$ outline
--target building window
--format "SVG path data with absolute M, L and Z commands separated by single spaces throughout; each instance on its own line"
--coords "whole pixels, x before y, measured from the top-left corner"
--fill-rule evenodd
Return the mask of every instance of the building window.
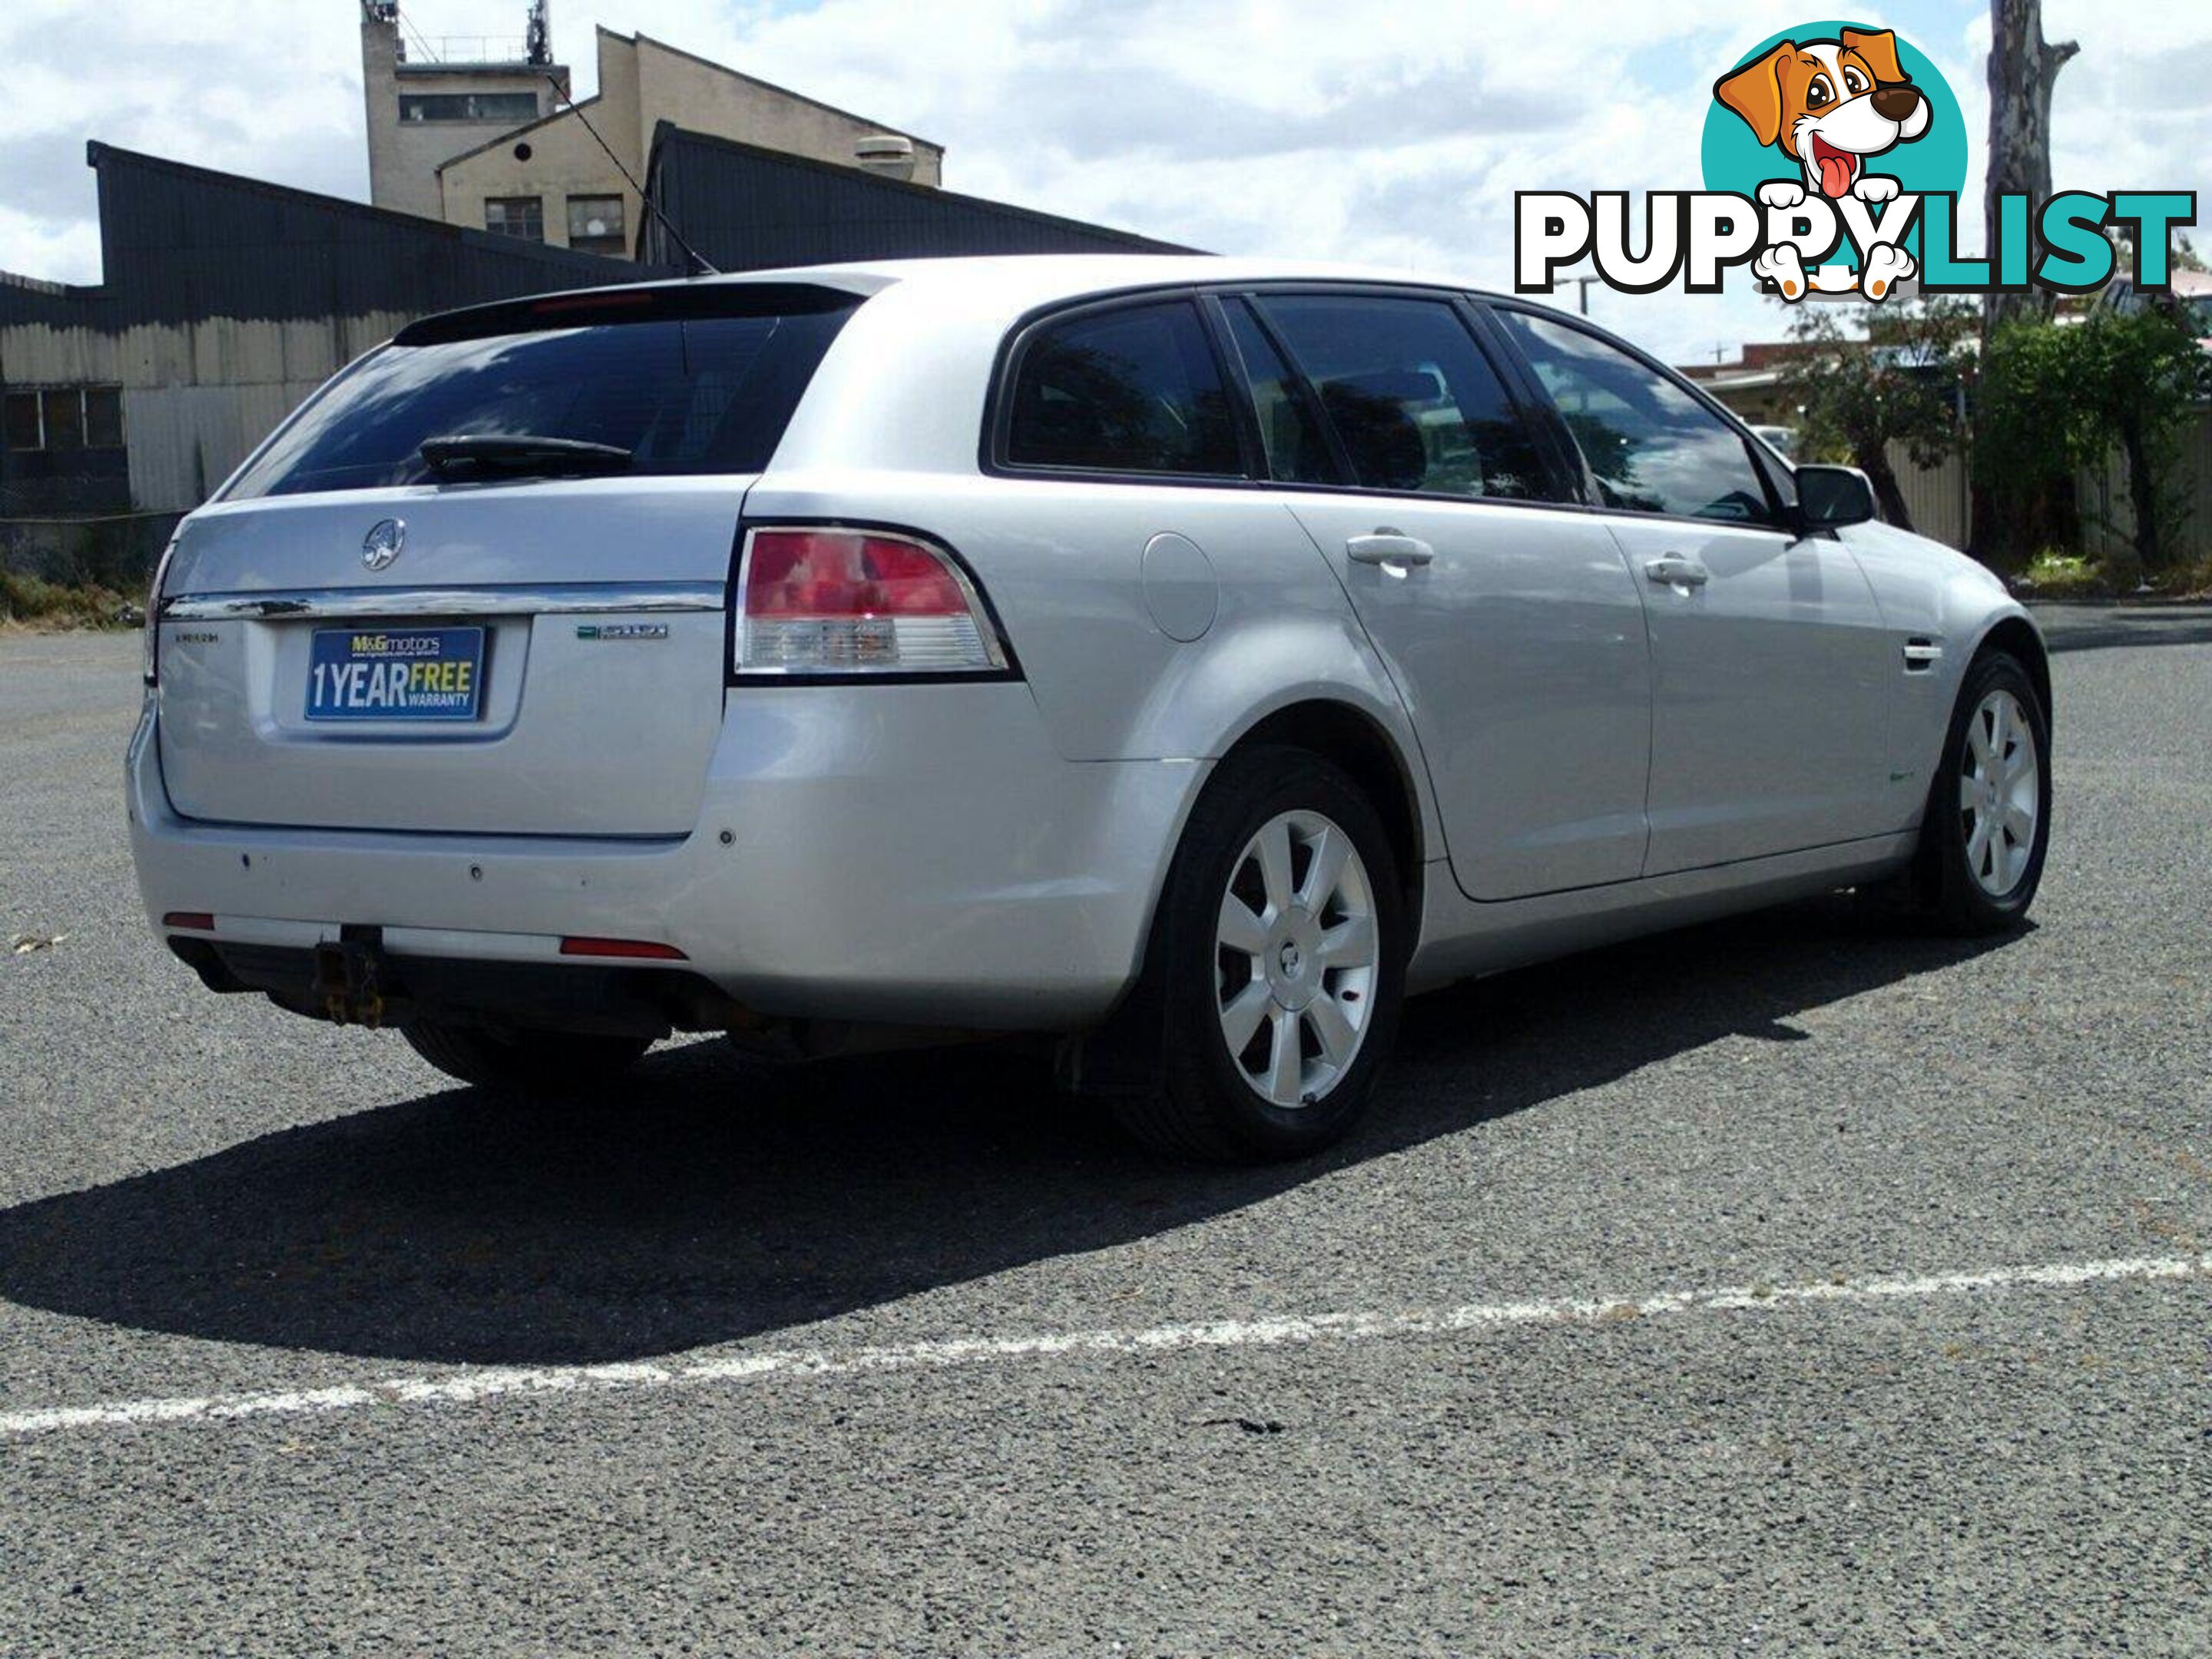
M 40 394 L 46 448 L 50 451 L 73 450 L 83 447 L 83 428 L 82 392 L 77 387 L 47 390 Z
M 485 204 L 485 222 L 487 229 L 495 234 L 542 242 L 544 237 L 543 198 L 537 197 L 488 199 Z
M 459 123 L 518 125 L 537 119 L 540 111 L 535 93 L 417 94 L 399 95 L 398 115 L 403 123 Z
M 620 196 L 571 196 L 567 202 L 568 244 L 574 249 L 616 257 L 625 257 L 628 252 L 623 201 Z
M 87 448 L 120 448 L 124 447 L 121 398 L 119 387 L 102 386 L 84 388 L 84 440 Z
M 5 397 L 5 441 L 8 450 L 26 453 L 122 448 L 125 444 L 120 388 L 113 386 L 74 386 L 11 391 Z
M 35 452 L 44 447 L 39 394 L 35 392 L 9 392 L 5 398 L 5 441 L 8 450 L 20 452 Z

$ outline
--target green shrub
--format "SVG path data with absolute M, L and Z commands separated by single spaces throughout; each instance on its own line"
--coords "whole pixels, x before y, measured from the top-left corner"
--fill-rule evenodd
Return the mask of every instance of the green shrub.
M 2206 358 L 2188 331 L 2164 309 L 2148 307 L 2130 313 L 2101 307 L 2075 324 L 2022 320 L 2006 325 L 1991 339 L 1983 364 L 1975 459 L 1981 484 L 2021 496 L 2046 498 L 2065 492 L 2077 471 L 2101 466 L 2116 449 L 2126 461 L 2133 544 L 2112 578 L 2130 588 L 2143 572 L 2155 576 L 2183 555 L 2188 504 L 2178 485 L 2181 434 L 2206 392 Z
M 55 628 L 105 628 L 120 626 L 126 603 L 124 595 L 98 584 L 60 584 L 0 568 L 0 623 L 21 623 Z

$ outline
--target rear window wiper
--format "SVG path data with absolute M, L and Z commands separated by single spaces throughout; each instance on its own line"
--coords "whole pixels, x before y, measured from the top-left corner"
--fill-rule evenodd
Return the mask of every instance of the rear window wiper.
M 620 447 L 582 441 L 526 434 L 473 434 L 428 438 L 419 446 L 420 457 L 439 478 L 500 477 L 556 477 L 626 471 L 633 463 L 633 451 Z

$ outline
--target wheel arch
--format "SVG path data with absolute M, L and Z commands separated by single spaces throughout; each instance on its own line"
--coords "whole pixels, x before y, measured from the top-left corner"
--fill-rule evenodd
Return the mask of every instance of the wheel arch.
M 1389 837 L 1410 918 L 1419 918 L 1426 853 L 1422 802 L 1413 766 L 1392 734 L 1367 712 L 1346 701 L 1310 697 L 1273 709 L 1252 722 L 1224 750 L 1223 759 L 1255 746 L 1284 745 L 1304 749 L 1334 764 L 1351 776 L 1374 805 Z
M 1158 950 L 1169 870 L 1181 850 L 1192 813 L 1219 763 L 1253 748 L 1285 744 L 1316 754 L 1343 769 L 1373 803 L 1401 866 L 1399 876 L 1409 927 L 1408 958 L 1419 949 L 1427 852 L 1431 843 L 1419 761 L 1377 714 L 1343 697 L 1310 694 L 1255 711 L 1212 749 L 1206 781 L 1190 792 L 1159 867 L 1144 918 L 1136 978 L 1112 1012 L 1097 1027 L 1073 1034 L 1060 1055 L 1062 1080 L 1079 1091 L 1113 1094 L 1152 1087 L 1158 1066 Z
M 2023 614 L 1999 617 L 1976 641 L 1973 657 L 1993 649 L 2005 651 L 2021 662 L 2035 688 L 2043 711 L 2046 732 L 2056 724 L 2048 648 L 2038 628 Z

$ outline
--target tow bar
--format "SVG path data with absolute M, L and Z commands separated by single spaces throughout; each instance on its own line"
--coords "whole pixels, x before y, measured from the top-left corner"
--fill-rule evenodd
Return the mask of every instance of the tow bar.
M 380 929 L 346 927 L 337 942 L 319 944 L 314 951 L 314 995 L 318 1004 L 332 1024 L 376 1029 L 384 1024 L 386 1013 L 385 955 L 381 948 Z

